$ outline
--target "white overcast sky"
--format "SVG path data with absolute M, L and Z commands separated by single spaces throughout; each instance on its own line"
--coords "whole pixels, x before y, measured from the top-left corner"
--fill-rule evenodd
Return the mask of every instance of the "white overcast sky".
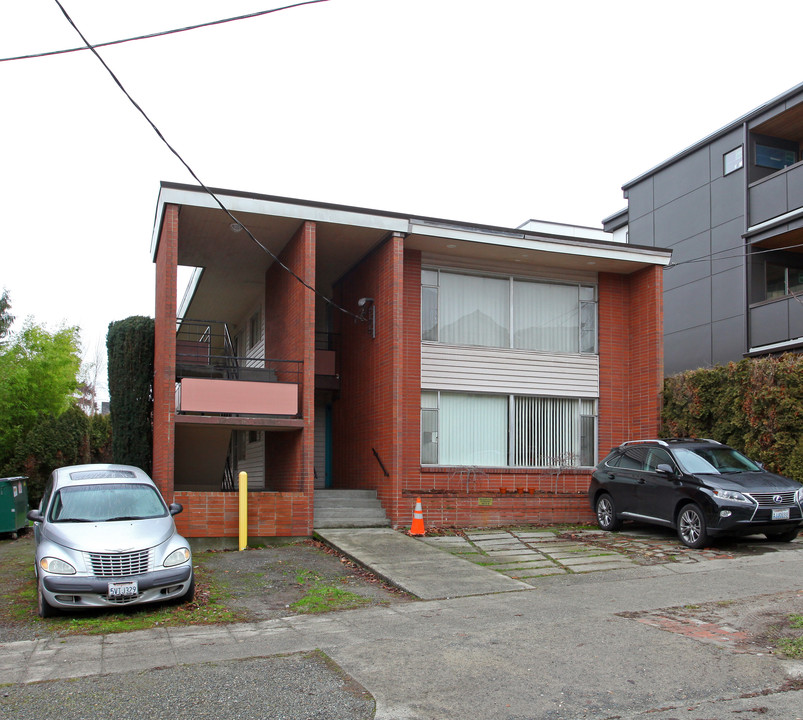
M 803 13 L 800 0 L 678 0 L 549 0 L 331 0 L 253 19 L 99 50 L 124 85 L 204 182 L 210 186 L 512 227 L 530 218 L 593 226 L 625 206 L 621 185 L 803 80 L 798 37 Z M 1 63 L 0 286 L 8 289 L 18 327 L 27 315 L 53 329 L 64 323 L 80 326 L 87 356 L 93 356 L 111 321 L 154 312 L 154 272 L 149 250 L 159 180 L 193 181 L 89 52 Z M 88 41 L 96 43 L 277 7 L 268 0 L 62 0 Z M 78 46 L 82 44 L 53 0 L 0 2 L 0 57 Z

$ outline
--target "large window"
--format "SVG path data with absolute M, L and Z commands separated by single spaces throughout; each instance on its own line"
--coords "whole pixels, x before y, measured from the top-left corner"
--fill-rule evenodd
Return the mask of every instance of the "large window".
M 803 268 L 799 267 L 791 267 L 785 264 L 779 264 L 766 262 L 766 299 L 772 299 L 789 295 L 797 295 L 803 292 Z
M 526 280 L 515 278 L 463 274 L 440 270 L 425 269 L 422 273 L 422 340 L 449 344 L 508 348 L 563 353 L 595 353 L 597 349 L 597 316 L 596 289 L 592 286 Z
M 538 397 L 422 391 L 421 418 L 421 464 L 493 467 L 565 467 L 594 465 L 596 457 L 596 399 Z

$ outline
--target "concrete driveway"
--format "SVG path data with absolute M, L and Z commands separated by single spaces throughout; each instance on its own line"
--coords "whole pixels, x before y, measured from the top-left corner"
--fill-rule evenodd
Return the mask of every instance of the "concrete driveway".
M 694 617 L 696 610 L 731 608 L 731 619 L 743 617 L 749 629 L 752 609 L 772 607 L 803 613 L 803 541 L 786 545 L 761 543 L 762 550 L 733 552 L 721 547 L 685 560 L 672 557 L 660 562 L 629 562 L 619 569 L 562 572 L 518 581 L 527 589 L 344 612 L 317 617 L 296 617 L 245 625 L 155 630 L 120 635 L 12 643 L 0 648 L 0 677 L 8 683 L 27 683 L 49 679 L 116 674 L 122 694 L 131 680 L 175 666 L 196 667 L 209 661 L 236 674 L 239 661 L 320 649 L 377 700 L 376 718 L 383 720 L 462 718 L 502 719 L 641 718 L 648 720 L 676 718 L 766 718 L 786 720 L 803 717 L 801 664 L 782 660 L 730 631 L 721 613 Z M 203 693 L 179 683 L 173 690 L 187 702 L 187 715 L 173 713 L 173 717 L 202 717 Z M 237 718 L 236 707 L 219 706 L 210 717 Z M 644 544 L 661 544 L 671 539 L 648 533 Z

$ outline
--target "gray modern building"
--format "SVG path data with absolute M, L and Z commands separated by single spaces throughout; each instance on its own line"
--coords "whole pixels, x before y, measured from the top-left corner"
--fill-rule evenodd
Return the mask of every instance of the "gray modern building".
M 637 245 L 673 249 L 672 263 L 664 270 L 664 366 L 666 374 L 739 360 L 748 356 L 803 350 L 803 83 L 731 123 L 623 186 L 628 207 L 603 221 L 604 230 L 612 232 L 628 228 L 628 242 Z

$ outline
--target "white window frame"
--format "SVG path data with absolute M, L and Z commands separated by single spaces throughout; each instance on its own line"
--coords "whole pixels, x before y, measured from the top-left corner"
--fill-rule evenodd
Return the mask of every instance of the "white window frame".
M 421 465 L 436 467 L 440 466 L 449 467 L 464 465 L 473 465 L 492 468 L 547 468 L 551 469 L 564 467 L 581 468 L 594 467 L 598 460 L 598 422 L 599 402 L 598 398 L 557 397 L 483 393 L 454 393 L 437 390 L 422 390 L 421 408 L 420 457 Z M 507 399 L 507 455 L 505 464 L 461 463 L 445 463 L 441 461 L 441 441 L 443 428 L 441 411 L 442 398 L 444 394 L 485 396 L 495 398 L 503 397 Z M 521 451 L 517 446 L 521 434 L 516 415 L 516 399 L 578 403 L 573 419 L 577 424 L 573 429 L 563 429 L 576 437 L 576 453 L 568 456 L 564 453 L 559 453 L 550 458 L 551 462 L 536 464 L 516 464 L 512 462 Z M 425 425 L 427 435 L 434 435 L 434 439 L 430 438 L 426 448 L 429 453 L 434 449 L 437 458 L 437 462 L 425 462 L 424 454 L 425 440 Z M 590 462 L 581 465 L 584 444 L 591 442 Z M 434 413 L 436 418 L 434 432 L 430 429 L 431 423 L 425 423 L 424 419 L 425 413 Z M 594 426 L 589 436 L 583 429 L 583 423 L 590 419 Z M 426 403 L 424 399 L 425 393 L 427 397 Z
M 421 273 L 421 298 L 422 342 L 444 343 L 441 330 L 441 298 L 440 277 L 442 273 L 458 276 L 508 280 L 508 309 L 507 344 L 501 346 L 493 344 L 475 345 L 479 347 L 501 347 L 505 349 L 517 349 L 536 352 L 567 352 L 571 354 L 598 354 L 598 290 L 596 284 L 587 282 L 574 282 L 539 279 L 510 275 L 464 271 L 424 266 Z M 568 351 L 550 347 L 522 348 L 517 347 L 515 337 L 516 330 L 515 321 L 514 291 L 516 283 L 538 284 L 548 286 L 571 287 L 577 289 L 577 330 L 576 347 Z M 425 312 L 434 316 L 434 334 L 429 332 L 431 317 L 424 318 Z M 433 294 L 435 298 L 435 308 L 430 307 L 424 298 Z M 474 343 L 460 342 L 459 345 L 470 345 Z M 589 323 L 594 326 L 589 330 Z

